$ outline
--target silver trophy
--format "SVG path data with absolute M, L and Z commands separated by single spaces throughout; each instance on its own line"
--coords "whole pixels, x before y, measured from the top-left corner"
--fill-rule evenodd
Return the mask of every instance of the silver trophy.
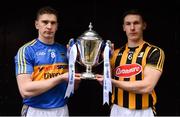
M 86 68 L 86 72 L 82 73 L 82 79 L 95 79 L 95 75 L 92 72 L 92 67 L 97 65 L 101 63 L 103 61 L 99 62 L 99 58 L 101 51 L 101 49 L 103 42 L 102 38 L 94 31 L 92 29 L 93 27 L 91 23 L 90 22 L 89 29 L 90 30 L 85 31 L 79 38 L 78 36 L 77 42 L 76 42 L 79 53 L 80 59 L 80 63 L 84 65 Z

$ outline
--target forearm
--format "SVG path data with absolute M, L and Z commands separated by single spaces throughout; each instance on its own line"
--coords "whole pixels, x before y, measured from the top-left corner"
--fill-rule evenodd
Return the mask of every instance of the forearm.
M 76 73 L 75 75 L 75 79 L 74 88 L 76 91 L 78 89 L 81 81 L 81 77 L 80 79 L 81 75 L 80 73 Z
M 63 77 L 63 75 L 60 75 L 58 76 L 50 79 L 38 81 L 27 81 L 27 80 L 24 82 L 22 84 L 20 80 L 18 84 L 19 84 L 19 86 L 20 92 L 23 98 L 26 98 L 36 96 L 41 94 L 49 90 L 58 84 L 64 81 L 65 81 Z
M 120 88 L 127 91 L 140 94 L 147 93 L 151 93 L 152 89 L 149 83 L 144 81 L 134 81 L 130 82 L 126 81 L 120 81 L 112 79 L 112 82 L 113 86 L 114 86 L 118 88 Z

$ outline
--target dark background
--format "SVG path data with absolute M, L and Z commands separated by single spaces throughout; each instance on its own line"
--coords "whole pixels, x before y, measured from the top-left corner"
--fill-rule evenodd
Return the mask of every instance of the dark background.
M 134 8 L 138 8 L 143 11 L 147 20 L 147 29 L 145 33 L 145 40 L 160 47 L 164 50 L 166 57 L 163 74 L 156 87 L 157 97 L 158 95 L 158 101 L 156 106 L 157 114 L 162 116 L 165 115 L 180 115 L 180 95 L 179 91 L 180 87 L 179 68 L 180 53 L 179 40 L 179 18 L 180 14 L 179 12 L 180 4 L 179 0 L 137 0 L 107 0 L 102 1 L 98 0 L 84 0 L 80 1 L 76 0 L 27 0 L 21 1 L 15 0 L 16 1 L 7 0 L 0 4 L 0 76 L 0 115 L 20 115 L 22 103 L 21 104 L 22 99 L 19 93 L 16 82 L 14 62 L 14 57 L 19 47 L 38 36 L 34 26 L 34 23 L 36 12 L 40 7 L 49 5 L 55 8 L 59 11 L 60 18 L 59 23 L 59 29 L 56 35 L 56 41 L 66 45 L 70 38 L 76 38 L 88 29 L 89 22 L 92 22 L 95 31 L 105 40 L 109 39 L 115 44 L 115 48 L 122 46 L 127 41 L 122 30 L 121 17 L 122 13 L 127 9 Z M 102 88 L 96 81 L 83 81 L 75 95 L 71 98 L 69 103 L 70 115 L 108 115 L 109 113 L 108 105 L 102 106 Z M 100 71 L 100 67 L 94 71 Z

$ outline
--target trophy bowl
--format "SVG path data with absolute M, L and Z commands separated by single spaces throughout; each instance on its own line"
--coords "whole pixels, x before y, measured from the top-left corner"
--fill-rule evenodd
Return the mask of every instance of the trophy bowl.
M 95 75 L 92 72 L 92 67 L 97 65 L 101 62 L 99 62 L 99 58 L 101 51 L 101 49 L 103 41 L 101 37 L 93 30 L 92 29 L 92 25 L 90 22 L 89 29 L 90 30 L 85 31 L 79 38 L 78 36 L 77 42 L 76 42 L 79 53 L 81 63 L 80 61 L 80 63 L 84 65 L 86 68 L 86 72 L 82 73 L 82 79 L 95 79 Z

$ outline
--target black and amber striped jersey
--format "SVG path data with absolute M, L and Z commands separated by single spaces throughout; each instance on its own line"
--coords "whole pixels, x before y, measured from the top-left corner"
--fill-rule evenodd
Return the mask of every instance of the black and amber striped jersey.
M 119 49 L 116 49 L 111 59 L 112 75 L 114 79 L 124 81 L 130 82 L 133 81 L 143 80 L 144 76 L 143 72 L 145 66 L 149 65 L 158 70 L 162 72 L 163 69 L 164 59 L 165 58 L 163 50 L 156 46 L 154 46 L 144 41 L 140 46 L 132 48 L 128 47 L 127 44 Z M 112 103 L 114 103 L 120 106 L 125 107 L 131 109 L 144 109 L 149 107 L 153 107 L 156 103 L 157 97 L 156 99 L 156 95 L 154 89 L 151 94 L 138 94 L 131 92 L 126 91 L 116 87 L 114 87 L 113 90 L 112 99 Z

